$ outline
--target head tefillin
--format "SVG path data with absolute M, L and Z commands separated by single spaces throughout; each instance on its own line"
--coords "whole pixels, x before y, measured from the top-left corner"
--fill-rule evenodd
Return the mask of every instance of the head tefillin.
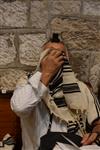
M 53 33 L 52 38 L 51 37 L 50 41 L 53 42 L 59 43 L 60 42 L 59 35 L 58 33 Z

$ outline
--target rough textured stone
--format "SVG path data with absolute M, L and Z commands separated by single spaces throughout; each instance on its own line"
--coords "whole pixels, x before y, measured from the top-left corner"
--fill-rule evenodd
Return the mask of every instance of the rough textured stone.
M 45 36 L 45 34 L 35 34 L 37 35 L 31 34 L 27 34 L 23 35 L 20 35 L 20 48 L 19 52 L 20 60 L 21 64 L 31 65 L 33 66 L 37 65 L 38 59 L 39 61 L 39 56 L 42 44 L 43 44 L 46 39 Z
M 73 15 L 81 13 L 80 12 L 80 8 L 81 4 L 80 0 L 52 0 L 51 3 L 52 3 L 51 6 L 52 6 L 50 10 L 51 14 L 54 15 L 70 15 L 75 14 Z
M 77 77 L 81 80 L 85 82 L 88 82 L 89 75 L 90 61 L 90 52 L 86 51 L 82 52 L 75 51 L 77 52 L 71 52 L 70 56 L 70 60 L 72 65 L 72 67 L 74 71 L 77 75 Z
M 6 70 L 0 70 L 0 90 L 4 90 L 11 91 L 15 89 L 16 85 L 16 83 L 20 77 L 24 74 L 25 74 L 25 71 L 16 69 L 8 69 Z
M 100 33 L 98 32 L 96 23 L 87 21 L 84 20 L 71 18 L 72 19 L 66 19 L 54 18 L 51 23 L 52 28 L 52 32 L 56 32 L 61 33 L 61 35 L 64 41 L 67 45 L 70 51 L 71 50 L 94 50 L 92 51 L 96 50 L 100 50 Z
M 96 16 L 100 16 L 100 1 L 98 0 L 93 1 L 95 0 L 85 0 L 87 1 L 83 1 L 83 14 L 86 15 Z
M 31 3 L 31 16 L 32 26 L 36 28 L 45 28 L 48 22 L 48 13 L 47 8 L 48 10 L 47 1 L 45 0 L 39 1 L 35 1 L 33 0 Z
M 87 51 L 83 52 L 77 52 L 73 51 L 75 52 L 71 52 L 71 61 L 73 68 L 73 69 L 75 72 L 76 74 L 77 72 L 77 77 L 81 80 L 85 82 L 91 82 L 92 86 L 93 86 L 94 92 L 96 92 L 98 87 L 97 87 L 99 83 L 100 85 L 100 68 L 99 70 L 100 64 L 100 52 L 91 52 Z
M 85 49 L 84 53 L 83 51 L 72 51 L 69 53 L 70 59 L 70 61 L 72 65 L 74 71 L 77 75 L 77 77 L 81 80 L 85 82 L 90 82 L 90 79 L 92 83 L 93 81 L 93 80 L 97 80 L 97 78 L 100 80 L 99 73 L 100 75 L 100 69 L 97 69 L 99 65 L 100 68 L 100 52 L 95 52 L 97 51 L 93 52 L 87 51 Z M 94 79 L 92 79 L 93 75 L 96 75 L 96 78 Z M 98 85 L 97 81 L 95 81 L 97 86 L 97 83 Z M 98 82 L 100 83 L 100 81 Z
M 92 67 L 90 70 L 89 80 L 92 86 L 94 93 L 98 95 L 98 93 L 100 89 L 100 63 L 97 64 L 93 66 Z
M 89 81 L 91 84 L 93 88 L 93 91 L 97 94 L 100 87 L 100 52 L 95 52 L 95 51 L 91 53 L 90 59 L 90 63 L 89 76 Z
M 91 64 L 90 68 L 91 68 L 97 64 L 99 64 L 100 62 L 100 50 L 99 52 L 95 51 L 93 51 L 92 53 L 91 51 L 90 64 Z
M 14 35 L 10 35 L 12 34 L 8 35 L 0 35 L 0 65 L 5 65 L 11 63 L 13 60 L 14 62 L 14 58 L 16 57 L 16 52 L 14 44 Z
M 100 33 L 98 30 L 98 26 L 95 21 L 96 20 L 100 23 L 100 0 L 0 0 L 0 26 L 2 35 L 0 35 L 0 64 L 1 68 L 5 68 L 4 70 L 0 69 L 0 89 L 14 90 L 17 81 L 20 76 L 25 73 L 23 70 L 30 70 L 36 66 L 39 59 L 41 45 L 45 42 L 46 38 L 45 34 L 43 32 L 47 33 L 48 38 L 49 37 L 49 33 L 52 34 L 51 32 L 57 32 L 61 34 L 62 38 L 71 54 L 71 61 L 73 68 L 79 79 L 88 82 L 91 75 L 91 69 L 95 75 L 95 71 L 98 75 L 97 71 L 100 65 L 99 60 L 100 62 Z M 15 39 L 13 34 L 3 34 L 7 32 L 8 33 L 14 32 L 18 32 Z M 93 84 L 96 83 L 96 88 L 100 79 L 98 81 L 100 74 L 96 77 L 97 82 L 94 80 Z M 86 17 L 86 19 L 80 19 L 80 11 L 84 18 Z M 15 69 L 6 69 L 8 65 L 10 67 L 15 67 Z M 17 55 L 20 58 L 13 63 Z M 17 67 L 25 69 L 22 70 L 16 69 Z M 34 32 L 32 31 L 36 32 L 34 34 L 30 34 Z M 92 17 L 88 20 L 89 16 Z M 14 42 L 16 46 L 15 50 Z M 27 25 L 29 25 L 27 29 Z M 95 68 L 96 65 L 96 70 Z
M 9 2 L 5 2 L 2 0 L 0 0 L 0 26 L 6 27 L 5 26 L 17 27 L 21 27 L 26 26 L 27 21 L 26 14 L 27 10 L 26 3 L 22 1 L 23 2 L 16 0 L 18 1 Z

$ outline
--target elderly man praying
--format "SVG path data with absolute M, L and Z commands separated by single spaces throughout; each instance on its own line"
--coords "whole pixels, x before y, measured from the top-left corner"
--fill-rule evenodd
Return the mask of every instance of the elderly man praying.
M 23 140 L 22 150 L 44 150 L 63 149 L 63 145 L 65 150 L 74 148 L 78 148 L 84 145 L 89 145 L 95 143 L 99 145 L 100 125 L 100 106 L 97 99 L 91 94 L 87 86 L 76 78 L 74 73 L 72 70 L 69 60 L 68 52 L 66 47 L 65 47 L 64 43 L 59 40 L 58 34 L 53 34 L 52 38 L 42 46 L 42 51 L 40 56 L 40 60 L 36 72 L 20 79 L 11 99 L 11 106 L 13 111 L 20 117 L 22 130 L 22 142 Z M 87 124 L 91 127 L 86 130 Z

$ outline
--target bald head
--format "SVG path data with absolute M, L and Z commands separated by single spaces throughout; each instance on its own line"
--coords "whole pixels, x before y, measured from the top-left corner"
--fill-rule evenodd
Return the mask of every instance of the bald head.
M 46 43 L 43 47 L 43 49 L 47 49 L 48 48 L 58 50 L 56 49 L 60 50 L 58 49 L 64 50 L 65 48 L 63 43 L 59 42 L 60 43 L 53 42 L 50 42 Z

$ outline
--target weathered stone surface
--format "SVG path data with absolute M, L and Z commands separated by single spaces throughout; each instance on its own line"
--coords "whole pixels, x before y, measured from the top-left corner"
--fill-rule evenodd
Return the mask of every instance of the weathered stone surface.
M 100 33 L 98 32 L 96 23 L 95 23 L 91 21 L 87 21 L 80 19 L 73 19 L 75 18 L 66 19 L 54 18 L 51 23 L 52 28 L 52 32 L 56 32 L 61 33 L 62 38 L 66 44 L 68 46 L 69 50 L 88 50 L 93 51 L 100 50 Z
M 87 51 L 81 52 L 78 51 L 74 52 L 75 51 L 71 52 L 70 56 L 70 60 L 74 71 L 77 75 L 77 77 L 81 80 L 85 82 L 88 82 L 89 75 L 90 61 L 90 52 Z
M 31 18 L 32 26 L 35 28 L 45 28 L 47 26 L 48 20 L 48 10 L 47 1 L 45 0 L 39 1 L 35 1 L 33 0 L 31 3 Z
M 4 2 L 4 0 L 0 0 L 0 26 L 6 27 L 4 26 L 17 27 L 21 27 L 26 26 L 27 21 L 27 17 L 26 15 L 27 11 L 27 7 L 25 2 L 21 1 L 23 2 L 17 0 L 12 2 Z
M 97 51 L 93 51 L 92 53 L 91 51 L 90 64 L 91 64 L 90 68 L 91 68 L 95 65 L 100 63 L 100 50 L 99 52 Z
M 77 72 L 77 77 L 81 80 L 85 82 L 91 82 L 91 83 L 93 86 L 94 88 L 95 86 L 94 91 L 97 91 L 98 82 L 100 85 L 100 67 L 99 69 L 100 65 L 100 52 L 94 52 L 86 51 L 82 52 L 72 51 L 70 55 L 71 65 L 72 63 L 73 69 L 75 72 L 76 74 Z
M 11 91 L 15 89 L 16 85 L 16 83 L 21 76 L 25 74 L 25 71 L 16 69 L 9 69 L 5 70 L 0 70 L 0 90 L 7 90 Z
M 86 15 L 96 16 L 100 16 L 100 1 L 98 0 L 93 1 L 95 0 L 85 0 L 87 1 L 83 1 L 83 14 Z
M 45 42 L 46 38 L 45 39 L 45 34 L 35 34 L 37 35 L 31 34 L 24 34 L 26 35 L 21 35 L 19 36 L 20 40 L 20 48 L 19 52 L 20 60 L 21 64 L 32 65 L 32 66 L 36 66 L 39 59 L 40 52 L 42 44 Z
M 16 52 L 14 44 L 14 35 L 10 35 L 12 34 L 8 35 L 0 35 L 0 65 L 5 65 L 10 63 L 14 61 L 14 59 L 16 56 Z
M 100 63 L 97 64 L 92 66 L 90 70 L 89 80 L 92 86 L 93 90 L 97 95 L 98 93 L 99 88 L 100 90 Z
M 46 39 L 45 34 L 39 34 L 38 29 L 42 31 L 49 32 L 52 28 L 52 32 L 56 32 L 61 33 L 62 38 L 67 46 L 69 51 L 70 51 L 72 56 L 71 60 L 73 69 L 77 74 L 78 78 L 83 81 L 88 82 L 90 78 L 91 74 L 91 69 L 94 76 L 95 73 L 97 76 L 93 82 L 94 86 L 94 89 L 96 89 L 98 85 L 98 81 L 100 84 L 100 79 L 98 80 L 100 76 L 100 72 L 99 68 L 100 64 L 100 33 L 97 29 L 98 27 L 95 21 L 93 22 L 92 16 L 95 16 L 96 19 L 99 19 L 100 15 L 100 0 L 83 0 L 83 13 L 84 17 L 89 15 L 92 18 L 91 21 L 81 20 L 83 19 L 77 19 L 77 14 L 79 18 L 80 13 L 81 5 L 82 0 L 0 0 L 0 27 L 5 27 L 14 28 L 14 31 L 18 31 L 19 36 L 20 40 L 20 45 L 16 42 L 17 36 L 15 41 L 17 49 L 19 53 L 19 60 L 22 65 L 16 67 L 23 67 L 26 69 L 24 65 L 29 65 L 26 67 L 31 67 L 36 66 L 39 59 L 40 51 L 42 45 Z M 14 44 L 14 35 L 10 34 L 6 34 L 0 35 L 0 66 L 3 67 L 10 63 L 12 63 L 8 66 L 12 65 L 16 57 L 16 50 Z M 19 65 L 19 61 L 12 66 L 16 69 L 8 69 L 0 70 L 0 89 L 13 90 L 15 89 L 16 83 L 20 76 L 26 73 L 25 72 L 16 68 L 15 64 Z M 51 29 L 47 30 L 48 25 L 48 21 L 53 18 L 51 24 Z M 29 34 L 31 31 L 31 27 L 33 27 L 37 34 Z M 21 28 L 22 32 L 20 33 L 20 28 L 15 29 L 18 27 L 25 27 L 29 24 L 28 28 Z M 29 11 L 29 6 L 27 2 L 31 2 L 30 9 Z M 54 18 L 56 16 L 63 16 L 60 18 Z M 8 30 L 4 28 L 5 32 Z M 76 20 L 75 18 L 76 15 Z
M 54 15 L 72 15 L 73 13 L 73 15 L 81 13 L 80 12 L 81 1 L 79 0 L 51 0 L 51 6 L 52 6 L 50 10 L 51 14 Z
M 95 52 L 95 51 L 91 53 L 90 62 L 89 76 L 89 80 L 93 88 L 93 90 L 97 95 L 100 85 L 100 52 Z

